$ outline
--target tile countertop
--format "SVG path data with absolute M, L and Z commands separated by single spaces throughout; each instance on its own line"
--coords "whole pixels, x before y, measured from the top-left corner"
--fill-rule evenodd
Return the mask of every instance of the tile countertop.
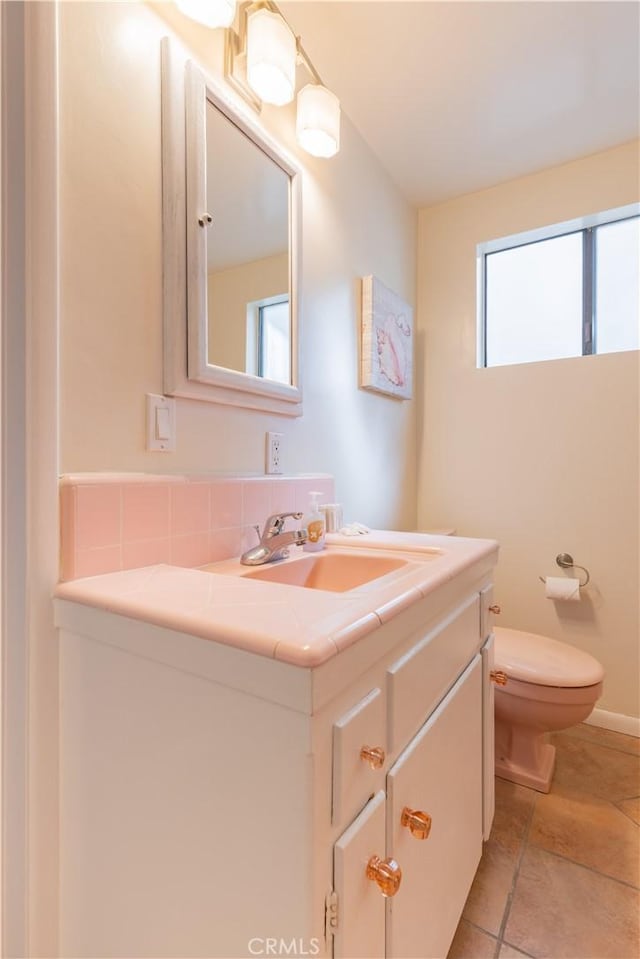
M 406 560 L 406 565 L 376 580 L 342 593 L 253 580 L 229 574 L 238 568 L 238 560 L 225 561 L 206 568 L 181 568 L 163 564 L 111 573 L 60 583 L 55 590 L 54 598 L 96 608 L 235 647 L 302 667 L 317 667 L 480 560 L 497 553 L 498 545 L 496 541 L 376 530 L 360 537 L 327 536 L 329 551 L 369 549 L 378 556 L 381 550 L 392 550 Z M 295 549 L 295 556 L 283 562 L 295 562 L 300 553 Z

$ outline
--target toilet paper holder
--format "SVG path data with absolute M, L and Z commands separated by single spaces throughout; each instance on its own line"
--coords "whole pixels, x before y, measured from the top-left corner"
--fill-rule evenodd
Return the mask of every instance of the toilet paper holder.
M 590 572 L 584 567 L 574 563 L 573 558 L 569 553 L 559 553 L 556 558 L 556 562 L 558 566 L 564 569 L 580 569 L 585 575 L 585 581 L 579 583 L 580 588 L 584 588 L 590 581 Z M 539 578 L 544 584 L 546 580 L 544 577 L 540 576 Z

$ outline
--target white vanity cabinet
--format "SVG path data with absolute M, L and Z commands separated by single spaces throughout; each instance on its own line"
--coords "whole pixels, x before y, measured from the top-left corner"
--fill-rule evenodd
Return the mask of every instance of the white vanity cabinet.
M 493 734 L 486 642 L 490 625 L 481 618 L 481 592 L 490 582 L 493 555 L 402 608 L 356 642 L 317 668 L 304 668 L 71 601 L 57 600 L 56 615 L 61 634 L 60 954 L 65 956 L 176 957 L 318 956 L 339 959 L 445 957 L 475 871 L 492 814 L 493 771 L 488 760 Z M 366 870 L 372 859 L 397 861 L 403 875 L 396 895 L 386 898 Z
M 387 804 L 388 852 L 401 866 L 403 873 L 401 888 L 389 902 L 387 938 L 388 954 L 399 959 L 446 956 L 481 855 L 482 837 L 482 731 L 481 726 L 482 682 L 480 657 L 475 656 L 471 664 L 390 769 L 387 778 Z
M 494 733 L 491 718 L 483 715 L 484 692 L 483 654 L 478 654 L 477 620 L 471 634 L 475 636 L 475 656 L 421 727 L 391 765 L 386 776 L 386 820 L 385 857 L 393 860 L 401 870 L 401 886 L 386 899 L 387 908 L 384 939 L 380 930 L 382 894 L 372 880 L 367 887 L 366 867 L 369 857 L 382 847 L 379 831 L 372 833 L 372 807 L 377 808 L 385 797 L 379 792 L 335 845 L 335 889 L 339 906 L 334 956 L 338 959 L 384 955 L 398 959 L 444 959 L 452 940 L 482 853 L 485 755 L 492 747 L 483 738 Z M 470 608 L 477 613 L 477 603 L 473 602 L 457 611 L 447 629 L 435 629 L 426 639 L 457 633 L 459 640 L 469 640 L 469 632 L 459 632 Z M 485 791 L 493 796 L 493 768 Z M 357 899 L 347 883 L 353 883 L 357 875 Z M 374 948 L 372 936 L 379 936 Z
M 482 672 L 480 655 L 474 660 L 388 771 L 386 794 L 378 792 L 335 845 L 335 889 L 339 911 L 334 956 L 342 958 L 388 956 L 404 959 L 446 956 L 481 855 L 482 837 L 482 729 L 478 721 L 482 706 Z M 401 868 L 399 891 L 385 900 L 374 882 L 366 878 L 366 863 L 384 843 L 387 856 Z M 384 821 L 381 814 L 384 804 L 386 815 Z

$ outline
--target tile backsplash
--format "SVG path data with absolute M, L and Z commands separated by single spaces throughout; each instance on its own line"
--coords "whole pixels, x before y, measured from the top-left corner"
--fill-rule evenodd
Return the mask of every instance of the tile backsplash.
M 256 525 L 262 528 L 267 517 L 273 512 L 306 511 L 311 490 L 319 489 L 325 502 L 334 499 L 334 480 L 327 473 L 284 477 L 161 476 L 152 474 L 90 474 L 65 475 L 60 482 L 61 538 L 61 579 L 66 580 L 161 563 L 189 567 L 199 566 L 236 556 L 257 542 Z

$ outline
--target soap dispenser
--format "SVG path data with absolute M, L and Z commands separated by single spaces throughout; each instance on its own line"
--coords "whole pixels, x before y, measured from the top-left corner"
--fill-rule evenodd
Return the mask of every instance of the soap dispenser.
M 310 494 L 310 505 L 307 514 L 303 517 L 302 524 L 307 530 L 307 540 L 303 545 L 303 550 L 310 552 L 321 551 L 325 546 L 325 520 L 319 509 L 319 498 L 323 495 L 319 492 L 313 491 Z

